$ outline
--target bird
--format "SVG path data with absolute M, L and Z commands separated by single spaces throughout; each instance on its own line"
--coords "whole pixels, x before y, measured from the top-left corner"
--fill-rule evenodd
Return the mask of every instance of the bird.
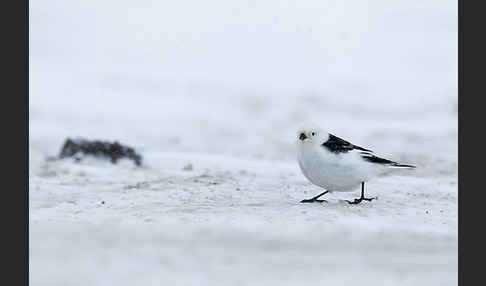
M 398 168 L 413 169 L 417 167 L 411 165 L 398 163 L 393 161 L 376 156 L 374 152 L 368 149 L 358 146 L 325 131 L 321 128 L 317 126 L 312 126 L 305 128 L 300 128 L 297 133 L 297 155 L 298 163 L 303 174 L 310 182 L 326 190 L 318 195 L 310 199 L 301 200 L 301 203 L 316 203 L 328 202 L 319 198 L 324 195 L 333 192 L 348 192 L 353 191 L 361 185 L 361 196 L 353 201 L 345 200 L 350 204 L 358 204 L 364 201 L 371 201 L 377 197 L 365 197 L 365 182 L 375 177 L 388 172 L 390 168 Z

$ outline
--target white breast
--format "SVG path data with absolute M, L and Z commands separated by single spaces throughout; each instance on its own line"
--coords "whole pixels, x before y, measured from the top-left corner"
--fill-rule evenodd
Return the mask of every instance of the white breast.
M 371 167 L 369 163 L 365 162 L 360 158 L 358 153 L 353 151 L 345 153 L 333 153 L 323 149 L 324 147 L 315 144 L 299 144 L 298 149 L 298 159 L 299 165 L 305 177 L 314 184 L 330 191 L 354 191 L 360 186 L 361 182 L 366 181 L 376 174 L 376 170 Z

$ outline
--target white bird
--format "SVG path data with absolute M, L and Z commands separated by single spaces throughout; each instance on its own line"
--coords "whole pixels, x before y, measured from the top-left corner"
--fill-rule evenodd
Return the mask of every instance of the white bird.
M 389 168 L 415 168 L 415 166 L 402 164 L 378 157 L 370 150 L 353 144 L 329 133 L 317 127 L 299 129 L 297 136 L 298 162 L 301 170 L 306 178 L 314 184 L 325 189 L 326 191 L 310 199 L 302 200 L 301 203 L 324 202 L 326 201 L 317 199 L 328 192 L 347 192 L 355 190 L 361 183 L 361 197 L 352 201 L 346 201 L 351 204 L 359 204 L 362 200 L 371 201 L 376 198 L 366 198 L 364 195 L 364 183 L 373 178 L 387 172 Z

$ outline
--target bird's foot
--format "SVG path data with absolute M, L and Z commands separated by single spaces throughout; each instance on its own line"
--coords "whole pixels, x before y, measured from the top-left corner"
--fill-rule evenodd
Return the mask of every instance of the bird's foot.
M 358 199 L 354 199 L 354 201 L 350 201 L 346 200 L 346 202 L 348 202 L 350 204 L 358 204 L 362 202 L 360 201 L 367 200 L 365 201 L 370 201 L 370 202 L 375 199 L 377 199 L 376 197 L 370 198 L 362 197 Z
M 299 202 L 302 203 L 317 203 L 315 202 L 319 203 L 326 202 L 327 204 L 327 201 L 325 200 L 321 200 L 313 198 L 311 199 L 305 199 Z

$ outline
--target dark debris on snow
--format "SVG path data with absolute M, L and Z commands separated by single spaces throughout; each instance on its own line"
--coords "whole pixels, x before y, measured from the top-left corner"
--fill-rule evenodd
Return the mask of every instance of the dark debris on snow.
M 140 166 L 142 162 L 142 156 L 135 151 L 134 148 L 122 145 L 116 141 L 113 143 L 96 140 L 92 141 L 84 139 L 73 139 L 67 138 L 64 144 L 59 155 L 60 159 L 69 157 L 73 157 L 78 161 L 82 159 L 80 156 L 93 155 L 91 156 L 107 158 L 114 164 L 120 159 L 125 158 L 133 161 L 138 166 Z

